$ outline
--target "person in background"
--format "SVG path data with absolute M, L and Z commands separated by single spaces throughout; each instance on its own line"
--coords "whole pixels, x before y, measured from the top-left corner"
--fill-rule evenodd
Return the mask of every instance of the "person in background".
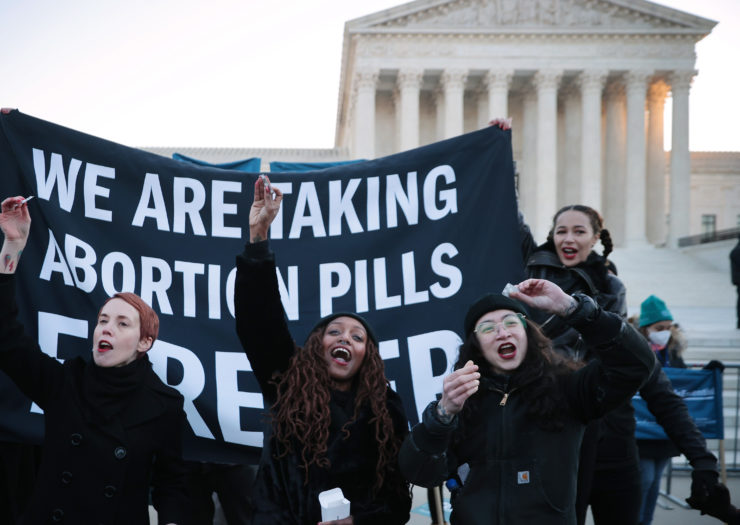
M 442 399 L 430 403 L 404 442 L 399 459 L 403 473 L 410 482 L 426 487 L 435 486 L 458 473 L 459 468 L 466 465 L 470 468 L 455 496 L 451 518 L 452 524 L 473 525 L 477 524 L 498 525 L 522 523 L 576 525 L 576 484 L 580 443 L 587 422 L 630 399 L 651 371 L 654 359 L 645 341 L 622 319 L 598 306 L 594 300 L 583 294 L 568 295 L 549 280 L 530 279 L 519 284 L 509 297 L 496 294 L 486 295 L 471 305 L 464 319 L 464 340 L 453 372 L 444 379 Z M 536 322 L 527 319 L 525 304 L 553 316 L 580 333 L 597 355 L 588 365 L 583 366 L 558 356 Z
M 270 422 L 265 430 L 262 456 L 253 492 L 253 525 L 294 524 L 314 524 L 322 521 L 318 493 L 339 487 L 351 504 L 349 517 L 329 522 L 333 525 L 401 525 L 408 521 L 411 504 L 410 489 L 398 469 L 398 452 L 409 427 L 400 397 L 390 388 L 379 352 L 377 336 L 367 321 L 354 312 L 335 313 L 319 320 L 311 331 L 302 348 L 298 348 L 289 331 L 279 292 L 274 255 L 268 245 L 268 229 L 280 209 L 282 194 L 278 188 L 270 188 L 268 178 L 258 177 L 254 189 L 254 198 L 249 218 L 250 240 L 236 260 L 235 303 L 236 330 L 262 391 L 266 408 L 270 411 Z
M 656 380 L 648 381 L 640 392 L 657 421 L 663 428 L 670 440 L 637 439 L 641 479 L 642 501 L 640 511 L 640 525 L 651 525 L 663 472 L 671 458 L 683 453 L 689 460 L 694 468 L 691 478 L 702 478 L 708 491 L 704 496 L 707 501 L 712 492 L 719 490 L 716 458 L 707 450 L 705 440 L 690 415 L 683 399 L 674 392 L 662 368 L 686 368 L 682 355 L 687 345 L 687 340 L 665 303 L 653 294 L 642 302 L 638 320 L 631 319 L 648 342 L 660 365 Z M 713 360 L 704 367 L 708 369 L 718 368 L 723 371 L 724 367 L 719 361 Z M 705 502 L 701 507 L 705 512 L 709 510 Z
M 740 330 L 740 233 L 738 236 L 738 243 L 731 251 L 729 257 L 730 257 L 731 275 L 732 284 L 736 286 L 737 294 L 737 300 L 736 311 L 737 323 L 736 328 Z
M 15 296 L 15 273 L 30 232 L 31 217 L 22 196 L 2 200 L 0 218 L 4 240 L 0 254 L 0 369 L 12 379 L 22 392 L 43 409 L 45 426 L 43 453 L 33 494 L 22 524 L 65 523 L 77 524 L 100 523 L 125 525 L 149 523 L 149 490 L 151 481 L 153 503 L 159 514 L 159 523 L 188 524 L 187 503 L 180 455 L 182 431 L 185 420 L 182 395 L 165 385 L 153 371 L 147 355 L 158 334 L 159 322 L 157 315 L 141 298 L 132 293 L 119 293 L 105 301 L 98 314 L 91 341 L 84 351 L 93 353 L 91 360 L 78 357 L 61 362 L 43 352 L 35 341 L 25 334 L 17 319 L 18 311 Z

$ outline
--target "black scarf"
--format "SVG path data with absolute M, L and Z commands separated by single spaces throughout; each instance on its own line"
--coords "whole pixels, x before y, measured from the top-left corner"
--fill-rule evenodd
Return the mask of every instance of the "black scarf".
M 84 400 L 98 417 L 108 420 L 121 413 L 129 404 L 135 393 L 143 385 L 146 375 L 152 366 L 146 355 L 123 367 L 99 367 L 93 362 L 88 363 L 85 369 L 83 377 L 83 388 Z

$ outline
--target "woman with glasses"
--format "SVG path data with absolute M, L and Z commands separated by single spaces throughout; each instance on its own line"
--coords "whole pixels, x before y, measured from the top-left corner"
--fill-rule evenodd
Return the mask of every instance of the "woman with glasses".
M 586 423 L 631 397 L 652 370 L 653 358 L 645 340 L 618 316 L 600 308 L 595 301 L 583 294 L 569 295 L 547 280 L 530 279 L 519 284 L 509 296 L 487 294 L 469 308 L 464 321 L 465 339 L 452 373 L 444 379 L 442 398 L 429 404 L 420 422 L 405 439 L 399 459 L 402 471 L 411 483 L 432 487 L 455 475 L 462 485 L 454 496 L 451 523 L 464 525 L 527 523 L 572 525 L 576 523 L 575 500 L 580 443 Z M 598 353 L 598 358 L 584 367 L 557 356 L 537 324 L 528 319 L 526 305 L 547 312 L 579 332 Z
M 278 289 L 274 255 L 267 244 L 268 229 L 280 209 L 282 194 L 278 188 L 270 188 L 268 179 L 259 177 L 255 184 L 254 199 L 249 218 L 250 240 L 236 262 L 235 305 L 237 333 L 262 390 L 266 408 L 270 410 L 261 460 L 252 496 L 255 510 L 253 525 L 323 523 L 318 494 L 339 487 L 350 504 L 350 517 L 329 521 L 325 525 L 401 525 L 408 521 L 411 502 L 409 487 L 401 475 L 397 463 L 397 456 L 408 425 L 400 397 L 390 389 L 378 348 L 378 339 L 365 319 L 354 313 L 336 313 L 317 321 L 302 348 L 297 347 L 289 332 Z

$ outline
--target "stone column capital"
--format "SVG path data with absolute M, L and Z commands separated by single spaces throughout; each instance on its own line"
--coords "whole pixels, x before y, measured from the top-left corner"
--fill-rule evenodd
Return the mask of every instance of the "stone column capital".
M 558 90 L 558 97 L 563 100 L 566 100 L 572 97 L 578 97 L 581 93 L 576 82 L 572 81 L 565 83 L 561 83 Z
M 639 90 L 646 91 L 649 79 L 653 76 L 654 72 L 650 70 L 632 70 L 627 72 L 624 76 L 627 91 Z
M 562 78 L 563 70 L 538 70 L 533 77 L 533 84 L 538 90 L 543 89 L 557 89 Z
M 609 82 L 606 84 L 605 93 L 608 98 L 618 98 L 624 96 L 625 92 L 625 86 L 623 81 L 620 79 Z
M 397 88 L 401 90 L 406 88 L 419 89 L 421 86 L 424 70 L 419 68 L 406 68 L 399 70 L 396 82 Z
M 495 89 L 508 90 L 510 87 L 514 72 L 512 69 L 492 69 L 487 72 L 484 77 L 483 80 L 484 85 L 489 89 Z
M 441 83 L 444 88 L 451 88 L 464 89 L 465 83 L 468 75 L 468 71 L 463 69 L 445 69 L 442 74 L 440 80 Z
M 356 71 L 354 77 L 354 82 L 356 89 L 376 90 L 379 75 L 379 71 L 377 69 L 367 68 L 363 68 Z
M 608 74 L 608 70 L 600 70 L 583 70 L 578 76 L 576 80 L 582 91 L 596 90 L 601 91 L 604 87 Z
M 672 91 L 678 89 L 684 89 L 688 90 L 691 86 L 693 79 L 696 75 L 698 71 L 692 70 L 687 70 L 685 71 L 675 71 L 670 74 L 668 78 Z
M 648 104 L 660 104 L 664 102 L 669 90 L 669 87 L 661 78 L 650 84 L 648 88 Z

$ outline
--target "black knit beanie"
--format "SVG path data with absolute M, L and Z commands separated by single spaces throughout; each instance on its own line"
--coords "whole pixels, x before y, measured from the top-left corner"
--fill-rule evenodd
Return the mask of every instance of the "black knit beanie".
M 468 310 L 464 322 L 465 339 L 467 339 L 473 331 L 475 327 L 475 322 L 488 312 L 504 309 L 511 310 L 526 316 L 528 315 L 525 305 L 518 301 L 500 294 L 487 294 L 476 301 Z
M 318 329 L 322 329 L 333 320 L 339 317 L 349 317 L 354 319 L 361 323 L 365 329 L 370 340 L 372 340 L 376 346 L 380 346 L 378 340 L 370 324 L 361 316 L 355 313 L 349 312 L 335 312 L 319 320 L 310 331 L 309 334 L 312 333 Z

